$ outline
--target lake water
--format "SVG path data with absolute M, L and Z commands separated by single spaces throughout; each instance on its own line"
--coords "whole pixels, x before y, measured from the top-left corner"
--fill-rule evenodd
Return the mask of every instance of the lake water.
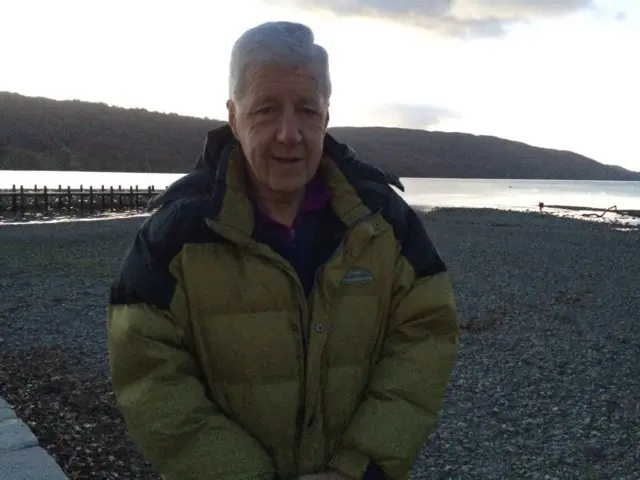
M 400 194 L 411 204 L 420 207 L 484 207 L 504 209 L 537 209 L 539 201 L 549 205 L 581 206 L 605 209 L 615 205 L 620 210 L 640 210 L 640 182 L 591 181 L 536 180 L 402 178 L 406 191 Z M 45 185 L 49 188 L 68 187 L 116 187 L 128 188 L 137 186 L 144 189 L 153 185 L 158 191 L 165 188 L 185 174 L 54 171 L 8 171 L 0 170 L 0 189 L 9 189 L 14 185 L 32 189 L 36 184 L 40 189 Z

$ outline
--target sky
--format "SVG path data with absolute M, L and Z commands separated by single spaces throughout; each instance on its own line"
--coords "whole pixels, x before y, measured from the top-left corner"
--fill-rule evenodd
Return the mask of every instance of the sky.
M 638 144 L 640 105 L 640 0 L 223 0 L 155 0 L 0 0 L 0 90 L 59 99 L 74 99 L 226 120 L 227 78 L 231 45 L 245 30 L 268 20 L 289 20 L 305 23 L 314 30 L 316 41 L 328 50 L 334 91 L 331 101 L 331 126 L 386 126 L 492 135 L 544 147 L 571 150 L 602 162 L 640 171 L 640 150 Z

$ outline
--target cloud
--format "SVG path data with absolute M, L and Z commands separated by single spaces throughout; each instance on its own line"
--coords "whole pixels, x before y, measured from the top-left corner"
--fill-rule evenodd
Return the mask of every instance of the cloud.
M 424 129 L 438 124 L 445 119 L 456 118 L 461 116 L 457 113 L 447 109 L 429 105 L 407 104 L 396 103 L 394 104 L 388 104 L 373 108 L 369 113 L 373 118 L 382 120 L 385 125 L 403 128 Z
M 519 23 L 526 23 L 541 18 L 562 16 L 595 8 L 594 0 L 280 0 L 280 2 L 300 8 L 328 10 L 338 15 L 386 18 L 395 21 L 408 22 L 436 33 L 463 38 L 475 37 L 498 36 L 504 34 L 507 27 Z

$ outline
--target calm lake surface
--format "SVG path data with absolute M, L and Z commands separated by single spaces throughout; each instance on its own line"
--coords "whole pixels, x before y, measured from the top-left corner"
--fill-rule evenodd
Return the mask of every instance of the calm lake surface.
M 581 206 L 604 209 L 616 205 L 618 209 L 640 210 L 640 182 L 592 181 L 538 180 L 454 179 L 427 178 L 402 178 L 406 191 L 401 194 L 411 205 L 423 207 L 485 207 L 505 209 L 537 209 L 538 203 L 543 202 L 548 205 Z M 46 186 L 50 188 L 67 187 L 118 187 L 127 188 L 137 186 L 144 189 L 153 185 L 158 191 L 165 188 L 185 174 L 54 171 L 22 171 L 0 170 L 0 189 L 10 189 L 14 185 L 29 188 Z

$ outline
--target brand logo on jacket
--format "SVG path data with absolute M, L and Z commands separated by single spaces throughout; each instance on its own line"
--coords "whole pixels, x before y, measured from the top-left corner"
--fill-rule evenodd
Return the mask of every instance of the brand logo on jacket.
M 359 285 L 371 283 L 374 279 L 373 274 L 369 270 L 362 268 L 353 268 L 348 271 L 342 279 L 341 284 L 344 285 Z

